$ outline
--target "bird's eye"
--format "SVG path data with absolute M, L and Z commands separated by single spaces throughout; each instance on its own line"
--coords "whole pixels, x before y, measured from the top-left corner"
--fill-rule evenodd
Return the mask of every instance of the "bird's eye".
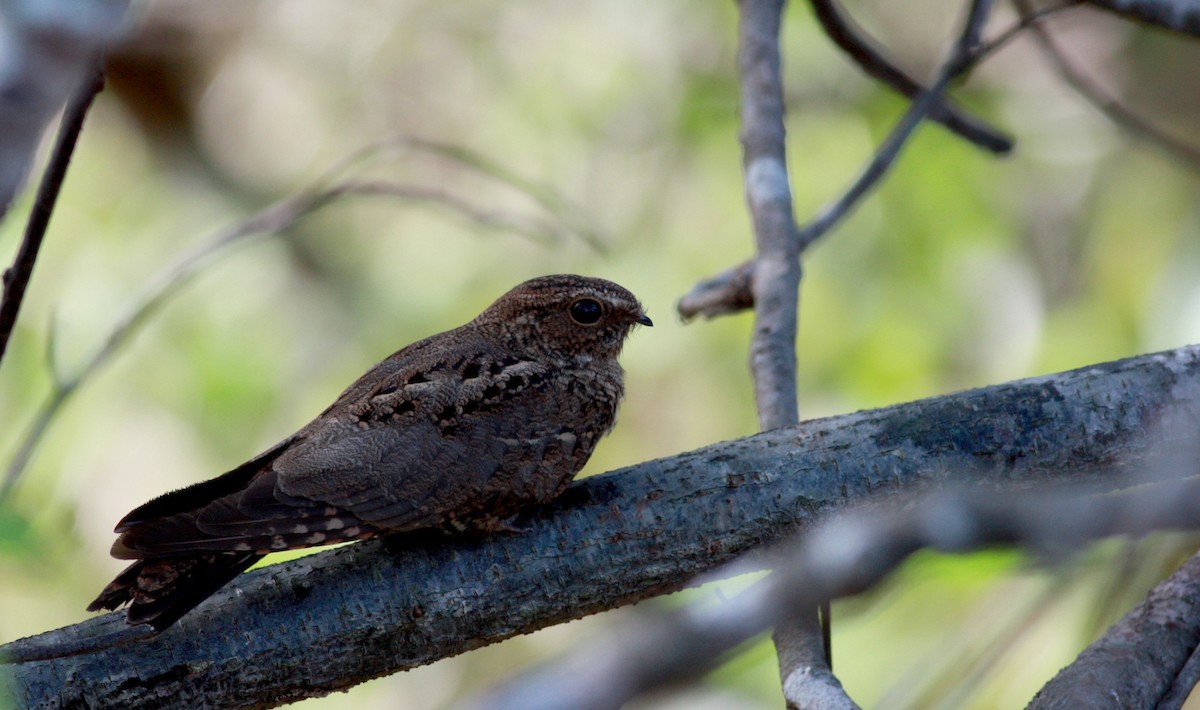
M 585 298 L 576 301 L 571 304 L 569 311 L 572 318 L 577 322 L 584 325 L 594 324 L 600 319 L 603 314 L 603 309 L 601 305 L 598 301 L 589 298 Z

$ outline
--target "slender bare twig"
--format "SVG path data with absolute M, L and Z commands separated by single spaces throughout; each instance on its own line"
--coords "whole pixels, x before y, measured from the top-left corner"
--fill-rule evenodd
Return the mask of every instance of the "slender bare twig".
M 816 17 L 831 40 L 851 57 L 870 76 L 910 99 L 915 97 L 925 90 L 920 83 L 898 68 L 876 47 L 873 39 L 838 7 L 836 0 L 810 0 Z M 945 97 L 931 107 L 928 118 L 985 150 L 998 154 L 1007 154 L 1013 149 L 1013 141 L 1010 137 L 963 111 Z
M 2 360 L 15 327 L 21 305 L 29 282 L 79 135 L 91 104 L 104 85 L 103 73 L 98 69 L 87 75 L 68 100 L 52 152 L 38 189 L 20 246 L 12 266 L 3 273 L 3 294 L 0 300 L 0 360 Z
M 848 696 L 838 679 L 821 666 L 813 666 L 812 659 L 822 659 L 829 645 L 822 626 L 816 623 L 811 614 L 802 613 L 775 623 L 772 635 L 779 662 L 781 686 L 787 710 L 858 710 L 859 706 Z
M 970 66 L 971 56 L 980 44 L 983 28 L 989 14 L 991 2 L 972 2 L 968 19 L 953 48 L 950 57 L 942 66 L 935 81 L 911 103 L 907 111 L 877 150 L 874 156 L 851 186 L 799 231 L 804 248 L 821 237 L 849 213 L 859 200 L 873 188 L 894 163 L 911 134 L 938 101 L 941 94 L 948 84 Z
M 1118 98 L 1095 82 L 1069 60 L 1048 30 L 1039 23 L 1032 23 L 1031 28 L 1039 46 L 1047 58 L 1067 84 L 1114 123 L 1130 133 L 1162 148 L 1172 157 L 1185 160 L 1193 169 L 1200 169 L 1200 148 L 1169 135 L 1125 107 Z M 1012 0 L 1023 18 L 1036 12 L 1029 0 Z M 1195 14 L 1200 19 L 1200 11 Z
M 0 486 L 0 501 L 10 493 L 57 413 L 81 385 L 106 363 L 135 332 L 173 295 L 228 248 L 253 236 L 278 232 L 286 229 L 307 215 L 347 196 L 383 196 L 408 199 L 440 206 L 488 228 L 503 229 L 531 236 L 551 237 L 559 233 L 552 223 L 533 217 L 524 218 L 498 211 L 483 209 L 438 189 L 379 181 L 346 181 L 322 188 L 325 177 L 314 187 L 297 196 L 279 202 L 234 225 L 215 234 L 192 251 L 183 256 L 151 283 L 146 294 L 121 317 L 99 348 L 71 376 L 63 377 L 56 368 L 50 368 L 55 377 L 53 389 L 30 424 L 6 470 L 4 479 Z M 340 164 L 329 174 L 335 174 L 345 169 L 346 164 Z
M 1064 0 L 1058 4 L 1042 7 L 1025 14 L 1021 14 L 1009 27 L 999 33 L 993 38 L 981 44 L 973 53 L 967 65 L 966 71 L 969 71 L 1008 45 L 1023 32 L 1033 25 L 1041 22 L 1048 18 L 1082 6 L 1086 0 Z
M 1088 542 L 1118 534 L 1143 534 L 1151 530 L 1200 528 L 1200 478 L 1193 478 L 1145 485 L 1115 494 L 1097 496 L 1068 491 L 1028 491 L 1006 495 L 968 491 L 937 493 L 891 511 L 863 510 L 837 517 L 780 550 L 776 571 L 741 595 L 718 605 L 696 605 L 631 624 L 486 696 L 469 707 L 475 710 L 506 710 L 520 708 L 598 710 L 618 707 L 641 693 L 697 675 L 732 648 L 814 604 L 816 600 L 856 594 L 875 585 L 912 553 L 927 548 L 959 553 L 999 545 L 1018 545 L 1054 560 Z M 1173 631 L 1181 637 L 1200 639 L 1200 614 L 1180 619 Z
M 943 65 L 936 80 L 929 89 L 918 95 L 853 183 L 797 232 L 801 253 L 827 233 L 851 212 L 858 202 L 878 184 L 896 160 L 917 126 L 941 100 L 941 95 L 948 84 L 974 66 L 975 56 L 982 48 L 990 52 L 989 45 L 981 44 L 982 25 L 972 28 L 971 36 L 961 35 L 949 59 Z M 752 288 L 745 288 L 745 282 L 736 277 L 745 270 L 759 268 L 748 262 L 701 282 L 680 300 L 676 310 L 686 319 L 701 313 L 708 317 L 734 312 L 755 304 L 757 295 Z M 763 176 L 766 187 L 779 183 Z M 750 185 L 748 172 L 747 191 Z
M 468 168 L 477 174 L 492 179 L 525 195 L 553 218 L 553 222 L 546 222 L 546 232 L 564 236 L 574 236 L 598 251 L 605 251 L 607 239 L 583 213 L 581 209 L 569 202 L 561 193 L 546 185 L 526 178 L 484 155 L 465 146 L 407 134 L 398 134 L 367 145 L 351 154 L 326 175 L 328 180 L 340 173 L 396 149 L 409 149 L 425 152 Z

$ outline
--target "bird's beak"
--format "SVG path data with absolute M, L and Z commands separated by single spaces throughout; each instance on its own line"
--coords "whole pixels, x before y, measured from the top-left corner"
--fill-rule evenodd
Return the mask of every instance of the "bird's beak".
M 644 313 L 639 313 L 635 321 L 640 324 L 646 326 L 653 327 L 653 321 Z

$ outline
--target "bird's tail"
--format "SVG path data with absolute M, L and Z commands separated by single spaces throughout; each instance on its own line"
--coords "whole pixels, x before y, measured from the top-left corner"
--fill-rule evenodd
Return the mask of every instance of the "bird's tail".
M 165 629 L 205 599 L 264 556 L 254 552 L 216 552 L 185 556 L 138 560 L 121 572 L 88 607 L 89 612 L 104 609 L 114 610 L 128 602 L 127 618 L 130 624 L 149 624 L 157 632 Z

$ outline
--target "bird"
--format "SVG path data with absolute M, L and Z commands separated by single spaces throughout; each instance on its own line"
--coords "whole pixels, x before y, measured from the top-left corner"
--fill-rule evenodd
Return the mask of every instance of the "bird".
M 215 478 L 162 495 L 133 510 L 116 525 L 112 557 L 134 561 L 103 589 L 87 610 L 115 610 L 127 604 L 126 621 L 161 632 L 269 553 L 360 540 L 385 534 L 431 528 L 449 531 L 512 532 L 517 515 L 557 497 L 586 463 L 600 439 L 612 429 L 624 390 L 624 375 L 617 358 L 634 325 L 653 325 L 634 294 L 609 280 L 575 275 L 552 275 L 527 280 L 508 291 L 468 323 L 408 345 L 372 367 L 311 422 L 251 460 Z

